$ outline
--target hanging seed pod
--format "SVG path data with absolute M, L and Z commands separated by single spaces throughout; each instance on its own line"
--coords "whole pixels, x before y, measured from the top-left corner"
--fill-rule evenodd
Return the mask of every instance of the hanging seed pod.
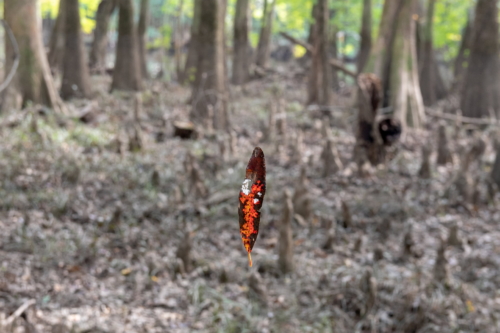
M 260 219 L 260 210 L 263 203 L 266 187 L 266 183 L 265 179 L 266 175 L 265 159 L 264 154 L 261 148 L 256 147 L 253 152 L 246 169 L 246 175 L 239 194 L 239 207 L 238 207 L 240 231 L 243 243 L 248 253 L 249 266 L 252 266 L 251 252 L 258 235 Z

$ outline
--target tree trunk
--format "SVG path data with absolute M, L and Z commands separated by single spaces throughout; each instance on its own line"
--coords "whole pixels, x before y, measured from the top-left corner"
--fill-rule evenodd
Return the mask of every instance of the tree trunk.
M 317 16 L 317 3 L 314 3 L 312 8 L 311 15 L 312 19 L 313 17 L 313 23 L 312 21 L 309 27 L 309 32 L 307 42 L 309 45 L 313 45 L 314 41 L 314 37 L 316 34 L 316 24 L 315 19 Z M 309 58 L 313 55 L 311 53 L 308 49 L 307 51 L 302 58 L 307 59 Z
M 401 7 L 398 17 L 395 36 L 392 48 L 392 63 L 390 67 L 389 88 L 389 94 L 390 104 L 393 108 L 395 116 L 400 120 L 403 126 L 419 127 L 422 125 L 425 118 L 424 108 L 419 83 L 417 54 L 416 53 L 416 23 L 413 17 L 416 11 L 417 0 L 404 1 Z
M 492 169 L 491 174 L 492 181 L 494 181 L 497 185 L 500 190 L 500 144 L 497 144 L 495 148 L 496 150 L 496 156 L 494 164 Z
M 234 26 L 234 35 L 233 66 L 233 70 L 232 83 L 236 85 L 244 84 L 248 80 L 249 68 L 249 58 L 248 60 L 250 46 L 248 37 L 249 29 L 248 22 L 249 24 L 249 0 L 237 0 Z
M 500 116 L 500 101 L 499 52 L 498 9 L 496 0 L 478 0 L 476 7 L 476 11 L 473 29 L 473 33 L 472 44 L 470 52 L 469 64 L 465 74 L 465 78 L 461 96 L 461 108 L 464 116 L 481 118 L 479 117 L 488 116 L 492 113 Z
M 331 24 L 329 26 L 329 48 L 330 58 L 338 59 L 337 35 L 338 28 L 335 25 Z M 340 88 L 338 72 L 335 68 L 330 68 L 331 76 L 331 81 L 332 89 L 337 90 Z M 335 10 L 330 10 L 330 14 L 329 21 L 331 21 L 335 16 Z
M 97 10 L 96 17 L 96 26 L 94 30 L 94 38 L 91 49 L 90 54 L 89 64 L 91 69 L 97 69 L 101 72 L 104 72 L 106 68 L 106 60 L 105 62 L 106 55 L 107 37 L 109 26 L 110 19 L 113 12 L 117 6 L 119 0 L 102 0 L 99 5 Z
M 57 18 L 53 28 L 49 43 L 49 51 L 48 58 L 49 64 L 52 69 L 62 69 L 63 59 L 64 55 L 65 41 L 64 37 L 65 35 L 65 27 L 64 27 L 66 19 L 65 17 L 66 11 L 65 7 L 66 5 L 66 0 L 60 0 L 59 5 L 59 9 Z
M 379 78 L 374 74 L 368 73 L 364 73 L 359 75 L 357 79 L 358 83 L 358 91 L 357 95 L 358 103 L 358 122 L 355 134 L 356 136 L 356 144 L 354 148 L 354 155 L 352 159 L 356 161 L 360 173 L 363 173 L 362 167 L 367 160 L 373 165 L 377 165 L 384 162 L 385 158 L 385 148 L 378 132 L 376 121 L 377 114 L 382 98 L 382 85 Z
M 264 15 L 262 21 L 262 27 L 261 25 L 259 40 L 256 55 L 256 59 L 255 64 L 260 67 L 265 68 L 267 67 L 270 51 L 270 47 L 272 27 L 273 21 L 274 11 L 276 0 L 264 0 Z
M 454 63 L 454 80 L 452 90 L 455 91 L 461 91 L 463 83 L 464 75 L 465 70 L 466 70 L 469 57 L 469 54 L 472 43 L 472 26 L 470 16 L 469 18 L 463 32 L 460 46 L 459 51 Z
M 434 59 L 433 50 L 433 23 L 434 11 L 436 0 L 427 0 L 427 4 L 425 22 L 423 29 L 417 31 L 417 37 L 420 37 L 420 41 L 417 41 L 418 46 L 420 46 L 418 54 L 420 69 L 419 73 L 420 83 L 424 104 L 427 106 L 433 105 L 437 100 L 434 84 L 436 77 L 433 64 Z
M 328 25 L 329 19 L 328 0 L 319 0 L 317 4 L 318 7 L 316 21 L 316 33 L 314 37 L 313 50 L 312 66 L 309 79 L 309 91 L 308 104 L 316 104 L 327 108 L 331 102 L 331 78 L 331 67 L 329 63 L 330 58 L 329 49 L 329 40 Z
M 433 19 L 436 0 L 428 0 L 425 27 L 422 36 L 421 59 L 419 59 L 420 67 L 420 86 L 422 93 L 424 104 L 429 106 L 434 104 L 438 100 L 445 97 L 446 93 L 442 79 L 440 75 L 438 65 L 435 57 L 435 53 L 433 47 Z
M 388 78 L 390 70 L 391 58 L 391 52 L 395 34 L 395 25 L 397 22 L 397 17 L 401 7 L 401 2 L 397 0 L 385 0 L 382 16 L 379 28 L 379 35 L 373 47 L 372 47 L 368 61 L 365 66 L 364 72 L 374 73 L 378 77 L 382 79 L 384 78 Z M 383 79 L 384 91 L 386 90 L 386 85 Z M 389 102 L 384 101 L 384 107 Z
M 193 82 L 196 75 L 196 69 L 198 58 L 199 47 L 198 45 L 199 35 L 199 31 L 201 8 L 201 0 L 194 0 L 193 8 L 193 20 L 191 26 L 189 47 L 184 70 L 183 74 L 179 80 L 181 83 L 185 83 L 186 81 Z
M 290 192 L 286 189 L 284 197 L 284 204 L 282 218 L 280 222 L 279 229 L 279 238 L 278 253 L 279 251 L 278 264 L 279 268 L 282 274 L 292 273 L 294 269 L 293 254 L 293 241 L 292 224 L 294 213 L 294 208 L 292 203 L 291 196 Z
M 227 119 L 227 96 L 225 78 L 226 80 L 224 58 L 225 60 L 225 43 L 224 39 L 226 0 L 202 0 L 200 6 L 200 20 L 198 40 L 199 53 L 195 81 L 192 91 L 192 118 L 199 123 L 206 121 L 209 115 L 209 109 L 213 109 L 215 118 L 214 124 L 216 129 L 224 129 L 228 126 Z
M 4 0 L 4 18 L 11 29 L 19 47 L 20 56 L 18 69 L 11 83 L 5 92 L 2 108 L 3 110 L 12 109 L 18 109 L 23 106 L 29 101 L 42 104 L 51 107 L 57 112 L 64 112 L 64 106 L 57 92 L 50 70 L 45 50 L 43 44 L 41 32 L 42 30 L 40 13 L 37 0 Z M 5 73 L 13 66 L 14 56 L 14 51 L 13 47 L 8 39 L 5 40 Z
M 139 18 L 138 27 L 138 47 L 140 67 L 142 78 L 149 79 L 149 74 L 147 68 L 146 31 L 148 26 L 150 14 L 149 11 L 149 0 L 141 0 L 140 14 Z
M 436 90 L 436 94 L 437 100 L 440 100 L 444 98 L 448 95 L 448 90 L 446 86 L 440 70 L 439 65 L 437 58 L 437 54 L 435 49 L 433 49 L 432 58 L 433 56 L 433 64 L 435 75 L 435 82 L 434 86 Z
M 119 13 L 118 40 L 116 50 L 116 55 L 115 66 L 113 72 L 113 79 L 111 87 L 111 90 L 121 90 L 136 91 L 141 90 L 142 86 L 138 52 L 136 30 L 134 26 L 134 19 L 133 0 L 119 0 Z
M 61 98 L 68 99 L 75 97 L 82 98 L 89 98 L 91 93 L 90 84 L 90 80 L 86 58 L 86 51 L 84 47 L 83 36 L 81 31 L 81 27 L 79 9 L 79 0 L 66 0 L 66 12 L 65 16 L 66 20 L 64 27 L 65 35 L 65 44 L 63 68 L 63 75 L 61 89 Z
M 358 73 L 361 73 L 367 62 L 369 57 L 372 44 L 372 19 L 371 0 L 363 0 L 363 6 L 362 25 L 360 35 L 361 39 L 357 62 Z
M 183 74 L 181 69 L 182 47 L 182 36 L 183 32 L 181 21 L 184 1 L 182 0 L 178 4 L 178 9 L 175 21 L 175 26 L 173 30 L 173 37 L 175 53 L 175 63 L 177 79 L 180 82 Z

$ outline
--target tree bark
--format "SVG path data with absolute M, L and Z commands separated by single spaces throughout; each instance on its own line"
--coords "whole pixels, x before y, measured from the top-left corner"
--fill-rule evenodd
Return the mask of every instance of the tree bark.
M 270 47 L 272 27 L 274 14 L 274 10 L 276 2 L 276 0 L 264 0 L 264 15 L 262 21 L 262 25 L 260 31 L 259 40 L 256 55 L 256 59 L 255 64 L 260 67 L 265 68 L 267 67 L 270 51 Z
M 198 41 L 199 53 L 196 72 L 196 76 L 192 91 L 192 118 L 199 123 L 206 121 L 209 114 L 209 109 L 213 108 L 215 119 L 214 124 L 216 129 L 224 129 L 228 126 L 227 111 L 227 95 L 225 79 L 225 46 L 224 39 L 226 0 L 202 0 L 200 6 L 200 20 Z
M 39 103 L 51 107 L 57 112 L 64 112 L 64 106 L 57 92 L 50 70 L 49 65 L 43 44 L 41 32 L 42 30 L 40 13 L 37 0 L 4 0 L 4 17 L 18 43 L 20 55 L 19 64 L 17 71 L 11 83 L 5 92 L 4 98 L 2 104 L 2 109 L 18 109 L 23 106 L 29 101 L 33 103 Z M 5 73 L 13 66 L 14 56 L 14 49 L 6 37 L 5 48 Z
M 426 18 L 424 30 L 422 36 L 421 59 L 419 59 L 420 67 L 420 86 L 422 93 L 424 104 L 428 106 L 433 105 L 438 100 L 446 96 L 446 90 L 443 81 L 440 75 L 438 65 L 435 56 L 433 45 L 433 19 L 436 0 L 428 0 Z
M 199 37 L 199 31 L 201 8 L 201 0 L 194 0 L 193 8 L 193 20 L 191 25 L 190 34 L 190 38 L 189 47 L 184 70 L 183 74 L 179 80 L 181 83 L 185 83 L 187 80 L 193 83 L 196 73 L 196 69 L 198 58 L 199 47 L 198 43 Z
M 329 53 L 330 59 L 338 59 L 337 35 L 338 28 L 334 25 L 329 23 Z M 331 85 L 333 90 L 338 90 L 340 86 L 339 81 L 338 70 L 334 67 L 330 69 L 331 77 Z M 330 14 L 329 21 L 334 18 L 335 14 L 335 10 L 330 10 Z
M 357 95 L 358 103 L 358 113 L 357 117 L 358 122 L 355 134 L 356 136 L 356 144 L 354 148 L 353 160 L 355 160 L 358 166 L 358 170 L 363 174 L 363 165 L 367 160 L 373 165 L 377 165 L 384 162 L 386 154 L 385 148 L 378 131 L 378 127 L 376 123 L 376 119 L 379 107 L 382 100 L 382 85 L 380 79 L 374 74 L 368 73 L 364 73 L 359 75 L 357 79 L 358 83 L 358 91 Z
M 436 94 L 437 100 L 440 100 L 444 98 L 448 95 L 448 90 L 445 84 L 443 77 L 442 77 L 438 61 L 437 56 L 436 50 L 433 48 L 432 56 L 433 58 L 433 62 L 432 62 L 434 69 L 435 77 L 434 86 L 436 90 Z
M 88 98 L 91 94 L 89 73 L 81 28 L 78 0 L 66 0 L 65 29 L 65 46 L 63 64 L 63 75 L 61 89 L 61 98 L 68 99 L 75 97 L 82 98 Z
M 361 73 L 367 62 L 369 57 L 372 44 L 372 19 L 371 0 L 364 0 L 363 4 L 362 25 L 360 35 L 361 39 L 357 62 L 358 73 Z
M 141 90 L 142 86 L 141 76 L 141 72 L 139 64 L 136 30 L 134 26 L 134 17 L 133 0 L 119 0 L 119 14 L 118 37 L 115 65 L 113 72 L 113 79 L 111 87 L 111 90 L 121 90 L 136 91 Z
M 282 274 L 286 274 L 291 272 L 294 270 L 293 253 L 293 243 L 292 224 L 294 213 L 294 209 L 291 198 L 291 195 L 287 189 L 284 196 L 284 204 L 282 218 L 280 222 L 279 229 L 279 241 L 278 250 L 279 254 L 278 263 L 279 268 Z
M 249 31 L 249 0 L 238 0 L 236 4 L 236 9 L 234 25 L 233 60 L 233 70 L 232 83 L 236 85 L 244 84 L 248 80 L 249 70 L 249 48 L 250 48 L 248 35 Z
M 419 50 L 418 54 L 420 71 L 419 72 L 420 84 L 423 100 L 425 105 L 429 106 L 433 104 L 437 101 L 436 92 L 434 87 L 435 75 L 433 65 L 434 58 L 433 53 L 433 43 L 432 32 L 434 11 L 436 0 L 427 0 L 427 4 L 425 20 L 423 28 L 417 27 L 417 46 L 419 46 Z
M 454 80 L 452 90 L 455 91 L 461 91 L 464 79 L 464 72 L 466 71 L 469 54 L 472 43 L 472 25 L 470 16 L 463 31 L 459 51 L 454 63 L 453 74 L 454 72 Z
M 498 9 L 496 0 L 478 0 L 476 7 L 476 11 L 473 29 L 473 33 L 469 64 L 465 74 L 465 78 L 461 96 L 461 108 L 464 116 L 479 118 L 485 116 L 489 116 L 491 112 L 500 116 L 500 109 L 499 42 Z
M 319 0 L 317 4 L 318 7 L 316 21 L 316 33 L 314 38 L 312 64 L 309 80 L 309 91 L 308 104 L 317 104 L 327 108 L 331 102 L 331 91 L 332 87 L 331 82 L 332 78 L 331 71 L 331 67 L 329 63 L 330 58 L 329 45 L 329 38 L 328 25 L 329 19 L 328 0 Z
M 398 22 L 392 50 L 392 60 L 390 76 L 389 89 L 390 105 L 393 107 L 394 113 L 401 122 L 403 126 L 420 127 L 423 123 L 425 116 L 422 96 L 419 84 L 418 65 L 416 47 L 416 23 L 413 17 L 416 11 L 417 0 L 404 1 L 398 16 Z
M 149 10 L 149 0 L 141 0 L 140 14 L 139 18 L 138 27 L 138 47 L 140 67 L 141 71 L 142 77 L 146 79 L 150 77 L 147 69 L 147 61 L 146 38 L 146 33 L 149 22 L 150 15 Z
M 317 3 L 314 3 L 312 9 L 311 13 L 311 17 L 313 20 L 310 25 L 309 28 L 309 32 L 307 40 L 307 44 L 312 45 L 314 42 L 314 37 L 316 33 L 316 24 L 315 19 L 317 15 Z M 308 59 L 312 56 L 312 52 L 310 50 L 306 50 L 308 51 L 304 54 L 303 59 Z
M 109 26 L 110 19 L 113 12 L 117 6 L 117 0 L 102 0 L 99 5 L 97 10 L 96 17 L 96 26 L 94 30 L 94 38 L 91 49 L 90 54 L 89 64 L 91 69 L 98 69 L 101 73 L 105 71 L 106 67 L 106 53 L 107 37 Z
M 498 188 L 500 188 L 500 144 L 497 144 L 495 148 L 496 148 L 496 156 L 495 160 L 491 173 L 491 177 L 493 181 L 497 184 Z
M 382 79 L 389 76 L 391 60 L 391 52 L 395 34 L 395 26 L 397 22 L 397 17 L 401 7 L 402 2 L 398 0 L 385 0 L 383 10 L 382 16 L 379 28 L 379 34 L 376 41 L 371 50 L 369 58 L 363 71 L 366 72 L 373 73 L 378 77 Z M 387 89 L 384 81 L 384 91 Z M 384 101 L 384 107 L 389 102 Z
M 49 50 L 48 59 L 50 67 L 58 70 L 62 69 L 64 53 L 65 43 L 65 27 L 64 27 L 66 20 L 65 16 L 66 12 L 65 5 L 66 7 L 66 0 L 59 0 L 59 9 L 57 18 L 53 28 L 49 43 Z
M 178 9 L 175 21 L 175 26 L 173 30 L 173 37 L 175 53 L 175 63 L 177 79 L 180 82 L 183 74 L 181 69 L 182 47 L 182 26 L 181 21 L 184 1 L 181 0 L 178 5 Z

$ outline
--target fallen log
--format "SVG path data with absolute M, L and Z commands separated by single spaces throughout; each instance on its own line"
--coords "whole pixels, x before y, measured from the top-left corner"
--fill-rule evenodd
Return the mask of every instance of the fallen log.
M 312 53 L 316 52 L 315 51 L 314 47 L 310 44 L 294 37 L 285 32 L 280 32 L 280 35 L 292 43 L 303 47 L 308 51 Z M 358 77 L 358 73 L 349 69 L 340 61 L 337 59 L 333 58 L 329 60 L 329 62 L 332 66 L 338 70 L 342 71 L 345 74 L 354 78 Z
M 475 125 L 500 126 L 500 121 L 495 119 L 477 118 L 463 117 L 465 116 L 451 114 L 447 113 L 437 112 L 426 108 L 425 112 L 429 115 L 434 117 L 443 119 L 451 121 Z
M 1 323 L 0 327 L 7 327 L 10 325 L 19 317 L 30 307 L 36 304 L 36 300 L 32 299 L 23 304 L 10 316 L 3 322 Z

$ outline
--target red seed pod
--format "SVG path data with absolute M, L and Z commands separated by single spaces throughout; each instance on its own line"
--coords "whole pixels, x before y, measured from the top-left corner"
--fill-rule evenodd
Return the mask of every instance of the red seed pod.
M 261 148 L 256 147 L 253 152 L 246 169 L 246 175 L 239 193 L 239 207 L 238 207 L 240 231 L 243 243 L 248 253 L 249 265 L 252 266 L 251 252 L 257 238 L 259 230 L 260 216 L 260 210 L 263 203 L 266 187 L 266 183 L 265 179 L 266 175 L 265 159 L 264 154 Z

